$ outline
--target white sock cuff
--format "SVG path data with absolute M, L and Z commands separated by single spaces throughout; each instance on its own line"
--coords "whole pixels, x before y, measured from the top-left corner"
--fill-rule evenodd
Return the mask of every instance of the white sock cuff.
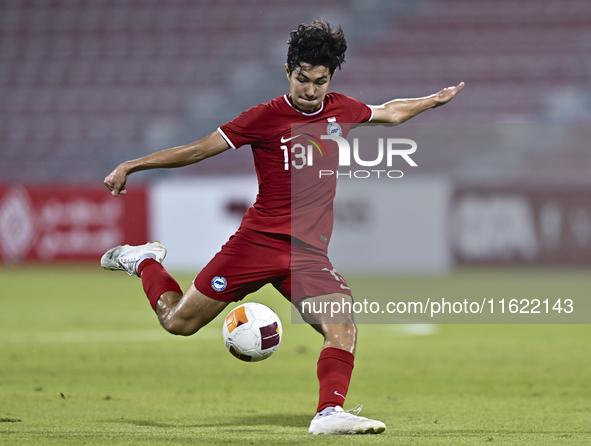
M 138 272 L 138 268 L 141 262 L 147 259 L 151 259 L 156 260 L 156 256 L 154 254 L 150 253 L 146 253 L 139 257 L 134 266 L 134 268 L 135 274 L 139 276 Z

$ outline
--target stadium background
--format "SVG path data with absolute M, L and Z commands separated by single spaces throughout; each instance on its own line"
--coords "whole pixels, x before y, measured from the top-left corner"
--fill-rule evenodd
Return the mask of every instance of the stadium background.
M 287 86 L 283 67 L 289 30 L 319 17 L 343 25 L 349 45 L 346 64 L 335 76 L 331 88 L 374 105 L 393 98 L 422 96 L 465 80 L 467 88 L 447 106 L 424 114 L 399 129 L 441 131 L 451 143 L 430 149 L 421 145 L 416 153 L 420 174 L 409 172 L 388 198 L 399 230 L 388 234 L 395 246 L 361 275 L 345 275 L 358 297 L 387 290 L 397 299 L 436 298 L 587 298 L 590 287 L 591 233 L 589 122 L 591 115 L 591 3 L 586 0 L 415 0 L 299 1 L 273 0 L 2 0 L 0 8 L 0 444 L 84 444 L 339 444 L 343 439 L 310 439 L 305 432 L 314 408 L 319 337 L 307 327 L 286 323 L 280 351 L 259 366 L 237 362 L 221 345 L 221 319 L 186 340 L 171 336 L 158 326 L 136 279 L 102 271 L 96 262 L 106 247 L 158 237 L 171 249 L 167 261 L 184 288 L 192 281 L 199 263 L 207 260 L 237 225 L 257 187 L 248 147 L 184 169 L 135 174 L 126 197 L 112 199 L 101 181 L 120 161 L 201 138 L 248 107 L 285 93 Z M 364 415 L 383 420 L 389 429 L 379 438 L 356 439 L 356 443 L 389 444 L 589 444 L 590 385 L 589 325 L 375 325 L 360 326 L 357 360 L 346 408 L 364 402 Z M 341 182 L 335 236 L 355 237 L 374 202 L 366 190 Z M 335 256 L 355 271 L 362 249 L 390 247 L 378 231 L 359 239 L 334 240 Z M 289 308 L 268 286 L 249 299 L 271 304 L 284 321 L 290 317 Z M 174 216 L 184 216 L 189 226 L 176 227 Z M 467 138 L 454 145 L 456 133 Z
M 412 123 L 455 124 L 445 128 L 473 136 L 463 141 L 417 151 L 421 178 L 444 180 L 432 186 L 434 197 L 399 229 L 414 228 L 414 234 L 438 233 L 437 249 L 417 249 L 421 236 L 406 245 L 395 242 L 397 260 L 388 264 L 387 254 L 378 260 L 393 271 L 446 271 L 459 263 L 591 263 L 591 207 L 587 199 L 591 156 L 585 124 L 591 115 L 590 94 L 591 6 L 585 0 L 471 2 L 458 0 L 401 2 L 381 1 L 229 1 L 158 1 L 6 0 L 0 6 L 0 249 L 3 261 L 12 263 L 27 259 L 75 259 L 95 257 L 108 245 L 157 237 L 171 246 L 171 266 L 192 270 L 206 262 L 237 226 L 244 209 L 254 201 L 255 181 L 249 148 L 227 152 L 207 162 L 177 170 L 136 174 L 128 187 L 138 190 L 136 208 L 145 192 L 146 210 L 129 208 L 132 195 L 115 204 L 94 190 L 118 162 L 199 139 L 248 108 L 284 93 L 287 87 L 283 66 L 288 32 L 298 24 L 322 17 L 344 26 L 349 44 L 346 64 L 337 72 L 330 88 L 375 105 L 393 98 L 423 96 L 463 80 L 469 87 L 444 109 L 427 112 Z M 380 203 L 348 202 L 341 191 L 342 211 L 337 210 L 336 233 L 366 207 Z M 183 226 L 167 216 L 169 212 L 186 213 L 190 223 Z M 458 224 L 452 217 L 459 205 L 469 220 Z M 403 197 L 419 187 L 406 182 L 398 189 Z M 346 269 L 353 270 L 365 263 L 343 260 Z M 416 226 L 428 216 L 438 221 L 429 227 Z M 403 268 L 415 252 L 420 252 L 414 266 Z M 485 237 L 479 245 L 465 248 L 466 242 Z M 535 250 L 514 239 L 534 240 Z M 413 212 L 392 202 L 400 215 Z M 511 235 L 508 227 L 522 228 Z M 441 209 L 435 217 L 429 207 Z M 182 233 L 189 241 L 173 237 Z M 548 134 L 535 137 L 544 128 Z

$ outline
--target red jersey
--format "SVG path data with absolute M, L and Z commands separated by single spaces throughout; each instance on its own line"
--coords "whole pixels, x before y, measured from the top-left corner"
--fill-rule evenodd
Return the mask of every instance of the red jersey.
M 372 116 L 372 109 L 359 101 L 338 93 L 328 93 L 319 109 L 307 114 L 293 107 L 287 94 L 249 109 L 230 122 L 217 129 L 234 150 L 243 145 L 251 144 L 259 186 L 257 200 L 244 216 L 241 226 L 260 232 L 287 234 L 326 252 L 331 237 L 333 225 L 333 202 L 335 195 L 339 153 L 337 144 L 332 141 L 320 138 L 320 134 L 327 135 L 331 128 L 344 138 L 353 125 L 369 121 Z M 314 123 L 314 127 L 303 127 L 303 134 L 297 131 L 298 126 Z M 320 170 L 331 170 L 334 175 L 319 175 Z M 310 134 L 310 128 L 315 129 L 315 135 Z

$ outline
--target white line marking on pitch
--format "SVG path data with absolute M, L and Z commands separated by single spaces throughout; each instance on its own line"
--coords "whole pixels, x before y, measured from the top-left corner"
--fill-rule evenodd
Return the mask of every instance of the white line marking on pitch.
M 358 329 L 358 337 L 363 338 L 392 337 L 423 336 L 435 335 L 438 331 L 438 328 L 436 324 L 402 324 L 380 325 L 360 325 Z
M 0 335 L 0 341 L 10 343 L 77 343 L 100 342 L 143 341 L 165 341 L 174 340 L 179 338 L 168 333 L 162 329 L 158 330 L 115 331 L 77 332 L 43 332 L 21 333 L 12 333 L 4 336 Z M 221 332 L 213 329 L 204 329 L 193 337 L 203 339 L 221 339 Z

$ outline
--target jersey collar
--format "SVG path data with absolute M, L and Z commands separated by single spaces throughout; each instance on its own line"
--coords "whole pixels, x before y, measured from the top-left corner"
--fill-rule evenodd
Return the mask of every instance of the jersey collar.
M 288 105 L 299 113 L 305 116 L 313 116 L 318 114 L 322 112 L 323 110 L 324 104 L 324 100 L 322 101 L 321 106 L 317 111 L 310 113 L 306 113 L 299 110 L 292 105 L 289 99 L 288 94 L 284 94 L 284 98 Z

